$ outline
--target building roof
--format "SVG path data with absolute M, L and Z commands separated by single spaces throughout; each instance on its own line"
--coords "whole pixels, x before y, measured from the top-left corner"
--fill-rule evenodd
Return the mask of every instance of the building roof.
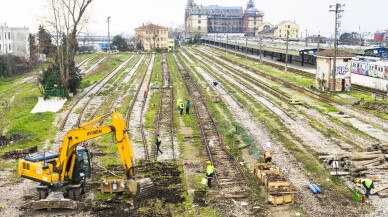
M 279 26 L 289 22 L 293 23 L 298 26 L 299 26 L 297 23 L 289 20 L 284 20 L 286 21 L 283 21 L 275 26 Z
M 137 28 L 134 29 L 136 30 L 166 30 L 167 32 L 168 28 L 154 24 L 150 23 L 151 24 L 147 24 Z
M 221 6 L 215 5 L 211 5 L 209 6 L 203 6 L 205 9 L 210 10 L 238 10 L 242 11 L 243 9 L 242 7 L 234 6 Z
M 334 49 L 330 49 L 326 50 L 320 51 L 316 53 L 316 56 L 329 57 L 334 57 Z M 348 57 L 350 58 L 355 56 L 355 54 L 352 54 L 345 51 L 339 50 L 337 52 L 337 57 Z
M 322 39 L 326 39 L 326 37 L 321 35 L 317 36 L 319 35 L 311 35 L 306 38 L 311 39 L 318 39 L 318 38 Z
M 273 28 L 267 28 L 269 29 L 265 29 L 257 33 L 260 34 L 273 34 L 275 29 Z
M 253 15 L 257 13 L 259 14 L 263 14 L 263 11 L 258 10 L 256 7 L 252 7 L 248 9 L 248 7 L 244 12 L 244 14 Z

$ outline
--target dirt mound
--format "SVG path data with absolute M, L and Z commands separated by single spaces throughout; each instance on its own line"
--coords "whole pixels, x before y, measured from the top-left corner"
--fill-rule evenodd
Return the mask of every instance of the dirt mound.
M 4 146 L 9 145 L 21 140 L 26 140 L 28 137 L 24 135 L 16 134 L 12 134 L 11 136 L 7 137 L 0 135 L 0 146 Z

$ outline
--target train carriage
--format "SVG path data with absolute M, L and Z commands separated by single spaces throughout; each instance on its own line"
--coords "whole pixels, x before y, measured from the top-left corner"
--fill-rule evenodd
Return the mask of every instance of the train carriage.
M 356 74 L 372 77 L 387 80 L 388 69 L 388 62 L 384 61 L 381 61 L 374 58 L 369 59 L 365 58 L 355 58 L 352 60 L 351 69 L 351 73 Z

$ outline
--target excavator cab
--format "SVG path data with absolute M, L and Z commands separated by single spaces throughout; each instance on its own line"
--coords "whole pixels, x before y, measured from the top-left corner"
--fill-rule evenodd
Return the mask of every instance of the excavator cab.
M 76 156 L 74 169 L 72 178 L 72 182 L 75 183 L 79 183 L 86 178 L 89 178 L 91 174 L 92 167 L 91 166 L 91 156 L 90 151 L 82 147 L 78 146 L 76 149 Z

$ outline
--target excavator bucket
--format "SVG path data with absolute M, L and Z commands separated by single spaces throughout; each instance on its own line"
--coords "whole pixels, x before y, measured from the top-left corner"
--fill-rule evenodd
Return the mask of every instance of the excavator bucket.
M 142 178 L 144 179 L 133 180 L 129 180 L 127 181 L 127 185 L 129 192 L 133 195 L 133 199 L 136 201 L 137 201 L 149 198 L 152 194 L 154 191 L 154 185 L 151 179 L 149 178 Z
M 110 179 L 104 179 L 101 183 L 101 192 L 106 193 L 116 193 L 128 191 L 132 194 L 132 198 L 135 204 L 140 201 L 146 199 L 150 197 L 154 191 L 154 185 L 151 179 L 150 178 L 146 178 L 134 180 L 128 180 L 112 178 Z
M 73 200 L 64 198 L 63 193 L 61 192 L 51 192 L 46 199 L 42 199 L 37 201 L 32 201 L 26 204 L 25 204 L 23 208 L 28 209 L 38 210 L 47 209 L 76 209 L 77 207 L 77 202 Z

